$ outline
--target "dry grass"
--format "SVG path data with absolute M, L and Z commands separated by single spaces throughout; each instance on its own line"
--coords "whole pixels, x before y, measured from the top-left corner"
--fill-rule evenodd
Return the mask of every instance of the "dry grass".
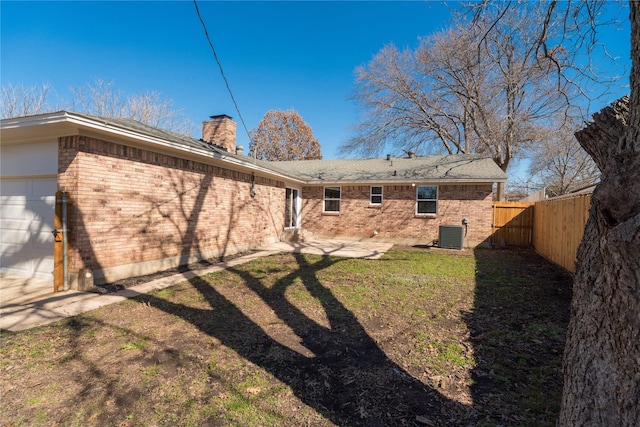
M 469 425 L 554 425 L 562 389 L 560 370 L 571 285 L 569 277 L 530 251 L 440 251 L 397 248 L 378 261 L 287 254 L 268 257 L 48 326 L 17 333 L 1 334 L 2 425 L 141 425 L 310 426 Z

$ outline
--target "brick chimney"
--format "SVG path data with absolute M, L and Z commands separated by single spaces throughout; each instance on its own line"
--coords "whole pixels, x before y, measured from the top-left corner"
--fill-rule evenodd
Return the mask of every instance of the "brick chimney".
M 227 151 L 236 154 L 236 128 L 237 124 L 233 121 L 231 117 L 223 114 L 223 115 L 210 116 L 211 120 L 203 121 L 202 126 L 202 140 L 222 147 Z

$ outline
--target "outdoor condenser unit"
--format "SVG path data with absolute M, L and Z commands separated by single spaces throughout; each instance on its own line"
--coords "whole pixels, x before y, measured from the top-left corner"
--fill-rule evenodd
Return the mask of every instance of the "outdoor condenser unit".
M 464 226 L 447 225 L 439 225 L 439 248 L 456 249 L 460 250 L 463 249 L 464 243 Z

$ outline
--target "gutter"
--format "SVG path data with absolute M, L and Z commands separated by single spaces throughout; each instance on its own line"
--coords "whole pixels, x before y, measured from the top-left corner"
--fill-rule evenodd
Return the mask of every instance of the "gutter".
M 111 122 L 102 118 L 93 118 L 78 114 L 62 111 L 52 113 L 16 118 L 4 119 L 0 121 L 0 130 L 8 129 L 15 129 L 35 126 L 63 124 L 69 124 L 78 126 L 78 133 L 80 128 L 95 130 L 99 132 L 107 132 L 132 140 L 140 141 L 147 144 L 197 156 L 211 160 L 216 160 L 250 172 L 256 172 L 287 181 L 292 181 L 298 184 L 305 184 L 304 180 L 299 177 L 279 172 L 256 164 L 251 161 L 246 161 L 214 151 L 204 150 L 173 142 Z M 186 139 L 194 139 L 187 136 L 182 136 Z
M 248 161 L 216 151 L 209 151 L 177 143 L 111 122 L 106 118 L 94 117 L 65 111 L 44 114 L 17 118 L 4 119 L 0 121 L 0 129 L 13 129 L 43 125 L 71 124 L 82 128 L 105 132 L 154 146 L 189 154 L 206 159 L 219 161 L 250 172 L 256 172 L 283 180 L 303 185 L 335 185 L 364 184 L 371 183 L 387 185 L 403 185 L 413 183 L 466 183 L 470 184 L 487 183 L 507 183 L 507 177 L 478 178 L 474 179 L 456 178 L 443 179 L 439 178 L 417 177 L 411 180 L 368 179 L 364 180 L 334 180 L 306 179 L 291 172 L 286 172 L 277 166 L 273 168 L 258 165 L 253 158 L 247 157 Z M 178 135 L 187 139 L 195 140 L 196 139 L 183 135 Z
M 254 171 L 276 176 L 281 178 L 292 179 L 292 178 L 249 162 L 246 162 L 239 159 L 216 152 L 209 151 L 175 143 L 128 128 L 108 121 L 103 121 L 96 125 L 97 120 L 91 120 L 83 116 L 77 116 L 70 113 L 66 113 L 69 122 L 89 128 L 100 130 L 107 130 L 115 134 L 129 138 L 139 140 L 150 143 L 154 145 L 172 149 L 179 151 L 197 155 L 198 156 L 217 160 Z M 183 137 L 193 139 L 187 136 Z
M 364 185 L 372 184 L 391 185 L 406 185 L 427 183 L 434 184 L 483 184 L 501 182 L 507 182 L 507 179 L 501 178 L 471 179 L 462 179 L 420 178 L 419 179 L 398 181 L 369 179 L 365 180 L 314 180 L 304 181 L 308 185 Z

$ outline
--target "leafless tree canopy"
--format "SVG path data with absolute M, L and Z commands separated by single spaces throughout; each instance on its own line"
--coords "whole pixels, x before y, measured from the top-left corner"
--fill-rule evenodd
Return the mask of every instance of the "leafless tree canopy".
M 574 135 L 576 131 L 582 129 L 583 125 L 575 121 L 561 120 L 559 126 L 554 126 L 552 131 L 542 137 L 540 142 L 532 148 L 530 173 L 538 187 L 546 187 L 548 196 L 552 197 L 562 195 L 596 183 L 601 173 L 593 160 L 580 145 Z
M 278 110 L 269 110 L 259 123 L 257 128 L 250 131 L 251 142 L 250 147 L 251 154 L 262 160 L 278 161 L 291 160 L 301 160 L 322 159 L 320 144 L 314 136 L 310 127 L 295 110 L 282 111 Z
M 589 31 L 582 29 L 576 39 L 569 40 L 563 35 L 585 21 L 568 13 L 560 17 L 561 11 L 536 2 L 483 2 L 468 9 L 471 13 L 460 15 L 450 28 L 421 40 L 417 49 L 401 51 L 393 45 L 385 46 L 368 64 L 357 69 L 355 100 L 363 109 L 363 117 L 352 138 L 341 147 L 342 153 L 378 154 L 386 148 L 409 149 L 426 152 L 465 153 L 478 152 L 490 155 L 505 172 L 512 158 L 541 140 L 549 127 L 548 118 L 561 112 L 568 117 L 580 113 L 575 107 L 587 94 L 580 83 L 597 77 L 576 66 L 575 48 L 588 44 Z
M 109 117 L 121 117 L 130 118 L 149 125 L 189 135 L 191 131 L 191 123 L 183 114 L 181 110 L 174 107 L 171 99 L 163 98 L 161 92 L 155 91 L 148 91 L 141 94 L 126 96 L 120 91 L 116 89 L 113 81 L 107 81 L 100 79 L 95 79 L 95 81 L 84 86 L 73 88 L 74 98 L 74 109 L 90 114 Z
M 53 111 L 53 107 L 49 104 L 49 100 L 52 90 L 51 86 L 46 82 L 40 85 L 26 86 L 22 84 L 10 84 L 3 85 L 1 91 L 0 118 L 7 118 L 25 116 L 39 114 L 49 111 Z
M 159 91 L 151 91 L 127 96 L 115 87 L 114 82 L 96 78 L 92 83 L 70 89 L 73 95 L 71 102 L 61 102 L 56 105 L 51 105 L 50 100 L 53 90 L 50 85 L 46 84 L 27 87 L 21 84 L 15 85 L 8 84 L 2 87 L 2 118 L 17 117 L 38 114 L 67 109 L 83 113 L 106 117 L 121 117 L 134 119 L 146 124 L 188 135 L 192 134 L 190 121 L 183 115 L 182 110 L 174 108 L 172 100 L 163 97 Z

